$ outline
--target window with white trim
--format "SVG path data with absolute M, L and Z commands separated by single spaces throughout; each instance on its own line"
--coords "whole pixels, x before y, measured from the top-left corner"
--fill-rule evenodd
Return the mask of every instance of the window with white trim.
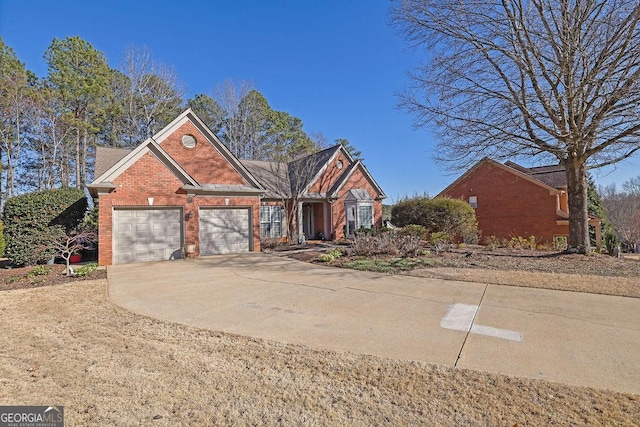
M 478 205 L 477 202 L 477 196 L 470 196 L 469 199 L 469 204 L 472 208 L 476 209 Z
M 262 238 L 277 237 L 282 237 L 282 233 L 283 229 L 282 224 L 282 206 L 260 206 L 260 235 Z
M 346 236 L 352 237 L 357 230 L 361 228 L 373 228 L 373 204 L 366 202 L 365 203 L 359 202 L 355 203 L 345 203 L 346 215 L 346 221 L 345 228 Z
M 358 214 L 358 221 L 357 228 L 372 228 L 373 224 L 373 208 L 371 204 L 358 204 L 357 208 Z

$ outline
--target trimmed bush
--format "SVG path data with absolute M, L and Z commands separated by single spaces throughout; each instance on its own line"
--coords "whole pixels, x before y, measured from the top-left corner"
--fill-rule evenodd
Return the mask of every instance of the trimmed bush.
M 26 194 L 8 199 L 6 203 L 4 213 L 6 244 L 6 255 L 15 266 L 32 265 L 45 261 L 53 255 L 50 245 L 52 236 L 60 233 L 61 230 L 66 233 L 76 228 L 84 219 L 87 208 L 87 200 L 83 191 L 79 189 L 67 188 L 58 189 Z
M 619 254 L 620 240 L 618 235 L 612 228 L 606 228 L 603 238 L 605 246 L 609 255 L 614 256 L 618 256 Z
M 5 253 L 6 243 L 4 233 L 4 225 L 3 221 L 0 221 L 0 257 L 4 257 Z
M 412 224 L 424 226 L 429 234 L 444 233 L 452 239 L 467 240 L 476 240 L 478 233 L 477 224 L 474 209 L 462 200 L 441 197 L 430 199 L 423 196 L 410 199 L 402 200 L 392 208 L 392 224 L 402 227 Z

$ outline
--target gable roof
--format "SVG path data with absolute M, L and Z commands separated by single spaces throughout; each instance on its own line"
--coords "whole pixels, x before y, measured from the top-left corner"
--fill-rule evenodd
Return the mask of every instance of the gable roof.
M 361 160 L 357 160 L 349 165 L 340 177 L 336 181 L 329 191 L 326 193 L 329 198 L 338 198 L 338 191 L 346 184 L 348 180 L 353 174 L 356 170 L 360 169 L 363 174 L 372 186 L 378 193 L 378 199 L 382 199 L 386 198 L 386 194 L 382 190 L 381 188 L 373 178 L 364 165 Z
M 185 190 L 191 192 L 214 191 L 259 192 L 270 198 L 290 197 L 298 189 L 303 189 L 302 193 L 304 197 L 337 197 L 336 193 L 341 189 L 356 169 L 360 168 L 365 177 L 378 193 L 378 199 L 387 197 L 360 160 L 355 161 L 343 146 L 339 144 L 287 163 L 283 163 L 237 159 L 191 109 L 187 109 L 155 135 L 145 141 L 133 150 L 100 147 L 96 149 L 96 158 L 94 180 L 88 187 L 94 196 L 98 189 L 113 189 L 112 181 L 147 152 L 151 151 L 183 181 Z M 249 186 L 236 185 L 232 186 L 213 183 L 199 183 L 184 170 L 161 146 L 163 141 L 188 120 L 197 128 L 213 146 L 248 182 Z M 307 192 L 340 153 L 350 162 L 343 172 L 333 184 L 332 188 L 325 194 L 312 195 Z M 304 173 L 297 172 L 302 168 Z
M 517 176 L 548 190 L 552 196 L 564 192 L 560 189 L 552 186 L 530 174 L 524 171 L 528 169 L 514 163 L 510 163 L 515 166 L 515 167 L 497 162 L 488 158 L 484 158 L 455 180 L 448 186 L 439 193 L 436 197 L 440 197 L 447 193 L 450 189 L 460 181 L 467 177 L 480 167 L 486 164 L 492 165 L 507 171 Z
M 522 166 L 508 160 L 505 165 L 532 176 L 550 186 L 559 189 L 567 187 L 567 181 L 565 168 L 561 165 L 555 165 L 543 166 L 528 168 Z
M 164 128 L 151 138 L 158 142 L 161 145 L 164 140 L 187 121 L 189 121 L 204 135 L 206 140 L 216 149 L 247 182 L 259 189 L 264 189 L 261 185 L 244 166 L 218 138 L 202 120 L 189 108 L 188 108 Z
M 272 162 L 252 160 L 241 160 L 241 162 L 247 169 L 262 185 L 266 191 L 265 197 L 270 198 L 276 198 L 280 199 L 284 197 L 291 198 L 291 184 L 289 178 L 289 165 L 285 163 Z
M 133 150 L 128 149 L 104 147 L 96 147 L 95 157 L 94 174 L 94 179 L 100 176 L 105 172 L 111 167 L 123 158 Z
M 289 180 L 291 184 L 292 191 L 295 192 L 295 189 L 302 190 L 301 193 L 307 193 L 309 189 L 321 176 L 331 162 L 338 154 L 342 150 L 350 162 L 354 162 L 352 158 L 340 144 L 328 148 L 293 161 L 289 163 Z M 299 173 L 301 168 L 306 169 L 311 167 L 310 173 Z M 298 180 L 304 180 L 299 183 Z
M 264 189 L 260 183 L 242 164 L 219 140 L 191 109 L 187 109 L 155 135 L 145 141 L 133 150 L 129 150 L 104 148 L 96 151 L 96 165 L 93 182 L 87 186 L 94 197 L 100 189 L 109 189 L 114 187 L 112 181 L 125 171 L 145 154 L 150 152 L 156 157 L 183 182 L 185 190 L 192 192 L 207 192 L 234 193 L 241 192 L 264 193 Z M 187 121 L 191 122 L 203 135 L 208 142 L 214 147 L 250 185 L 220 185 L 216 183 L 199 183 L 184 170 L 166 151 L 161 148 L 161 143 Z
M 198 186 L 198 183 L 165 151 L 152 139 L 148 139 L 143 143 L 123 156 L 123 157 L 101 174 L 95 178 L 93 182 L 87 186 L 91 194 L 95 197 L 99 190 L 113 188 L 113 180 L 129 168 L 133 164 L 146 154 L 151 153 L 171 171 L 185 185 Z M 106 164 L 104 159 L 97 160 L 105 167 Z M 113 153 L 107 151 L 108 155 Z

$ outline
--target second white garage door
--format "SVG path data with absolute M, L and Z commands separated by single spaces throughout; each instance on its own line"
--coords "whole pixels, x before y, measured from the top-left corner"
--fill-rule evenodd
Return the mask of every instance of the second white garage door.
M 199 212 L 199 221 L 200 255 L 209 255 L 229 253 L 246 252 L 250 250 L 251 233 L 250 230 L 250 210 L 247 208 L 201 208 Z

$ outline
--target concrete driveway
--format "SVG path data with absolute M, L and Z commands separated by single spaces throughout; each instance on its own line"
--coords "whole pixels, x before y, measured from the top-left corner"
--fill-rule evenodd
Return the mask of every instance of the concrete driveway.
M 220 331 L 322 348 L 426 362 L 640 394 L 640 299 L 628 298 L 388 275 L 317 266 L 272 255 L 248 253 L 163 262 L 111 266 L 108 270 L 109 296 L 114 303 L 132 311 L 157 318 Z

